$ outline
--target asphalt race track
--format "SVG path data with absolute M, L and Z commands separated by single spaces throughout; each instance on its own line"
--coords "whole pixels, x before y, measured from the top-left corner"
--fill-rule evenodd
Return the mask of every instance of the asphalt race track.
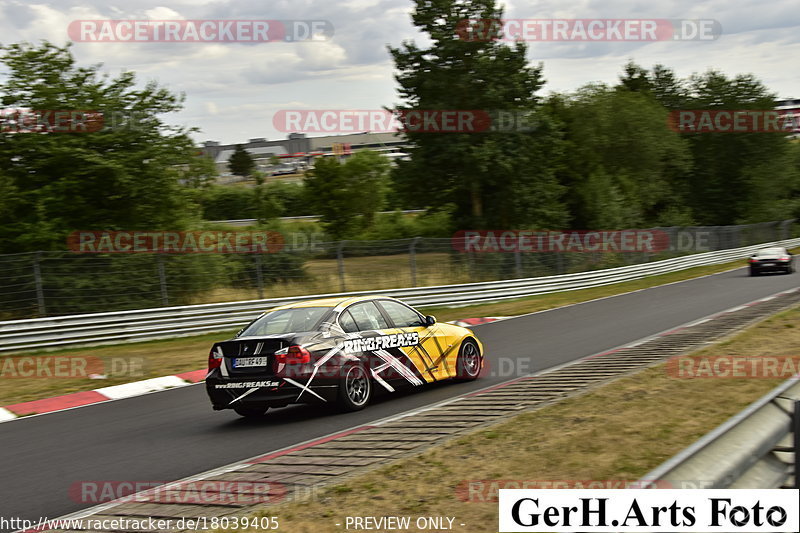
M 745 268 L 725 273 L 475 327 L 476 332 L 485 345 L 492 374 L 472 383 L 435 385 L 397 397 L 381 399 L 364 411 L 342 415 L 320 407 L 294 406 L 272 411 L 268 420 L 256 422 L 244 420 L 231 411 L 212 412 L 202 384 L 0 424 L 0 459 L 2 516 L 36 520 L 42 517 L 54 518 L 92 506 L 71 499 L 68 488 L 83 481 L 170 481 L 420 407 L 621 345 L 798 285 L 800 274 L 748 277 Z M 205 363 L 205 353 L 198 354 L 198 367 Z M 494 375 L 497 369 L 506 370 L 505 375 Z

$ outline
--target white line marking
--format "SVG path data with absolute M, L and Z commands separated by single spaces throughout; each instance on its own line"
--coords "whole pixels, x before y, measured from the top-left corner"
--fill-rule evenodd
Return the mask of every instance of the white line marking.
M 0 422 L 9 421 L 18 418 L 18 416 L 10 411 L 6 409 L 0 407 Z
M 165 376 L 136 382 L 95 389 L 95 391 L 110 399 L 116 399 L 127 398 L 140 395 L 149 392 L 164 390 L 170 388 L 186 386 L 188 382 L 176 376 Z

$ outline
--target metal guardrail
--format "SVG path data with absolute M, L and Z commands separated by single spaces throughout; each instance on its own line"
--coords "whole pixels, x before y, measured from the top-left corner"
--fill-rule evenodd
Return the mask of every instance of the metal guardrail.
M 497 302 L 529 296 L 597 287 L 700 266 L 719 264 L 743 258 L 758 249 L 768 246 L 800 247 L 800 238 L 796 238 L 740 248 L 696 254 L 647 263 L 608 269 L 553 276 L 464 284 L 326 294 L 209 304 L 157 308 L 7 321 L 0 322 L 0 353 L 26 350 L 53 349 L 83 345 L 94 345 L 175 337 L 234 329 L 244 325 L 270 307 L 316 298 L 378 294 L 396 297 L 416 306 L 459 306 Z
M 798 443 L 794 439 L 798 437 L 794 431 L 800 421 L 797 406 L 800 401 L 800 380 L 790 379 L 669 460 L 650 472 L 637 483 L 637 487 L 646 488 L 776 488 L 786 486 L 794 477 L 796 451 Z

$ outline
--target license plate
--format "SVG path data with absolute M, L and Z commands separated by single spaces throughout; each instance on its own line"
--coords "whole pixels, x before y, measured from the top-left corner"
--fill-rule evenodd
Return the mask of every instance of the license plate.
M 267 366 L 267 357 L 253 357 L 249 358 L 234 358 L 232 362 L 233 369 L 234 368 L 252 367 Z
M 762 266 L 775 266 L 775 263 L 762 263 Z

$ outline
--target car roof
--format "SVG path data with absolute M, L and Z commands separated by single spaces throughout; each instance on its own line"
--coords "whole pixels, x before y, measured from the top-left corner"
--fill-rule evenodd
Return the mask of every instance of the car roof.
M 756 252 L 756 253 L 760 255 L 761 254 L 778 254 L 787 253 L 785 248 L 783 247 L 770 247 L 768 248 L 761 249 Z
M 270 309 L 271 310 L 278 310 L 294 308 L 311 307 L 329 307 L 333 308 L 342 305 L 348 305 L 352 303 L 377 299 L 394 299 L 389 297 L 377 295 L 366 295 L 364 296 L 338 297 L 315 299 L 302 301 L 288 304 Z

